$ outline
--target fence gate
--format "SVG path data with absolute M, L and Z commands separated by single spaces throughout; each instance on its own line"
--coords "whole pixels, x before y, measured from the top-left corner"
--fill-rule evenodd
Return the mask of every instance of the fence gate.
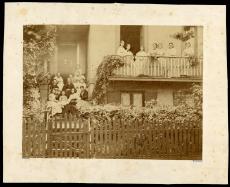
M 84 119 L 78 118 L 75 116 L 70 115 L 66 116 L 63 118 L 55 118 L 49 119 L 48 123 L 47 140 L 47 156 L 50 157 L 55 158 L 59 157 L 64 158 L 88 158 L 89 156 L 89 121 Z

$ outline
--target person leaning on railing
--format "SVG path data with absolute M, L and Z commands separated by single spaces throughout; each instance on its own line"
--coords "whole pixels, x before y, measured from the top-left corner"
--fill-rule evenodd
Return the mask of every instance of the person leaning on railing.
M 191 48 L 191 43 L 190 42 L 186 42 L 185 44 L 185 48 L 182 53 L 182 56 L 187 57 L 195 56 L 194 55 L 194 51 L 192 47 Z
M 167 48 L 165 55 L 169 57 L 175 57 L 177 54 L 176 48 L 174 47 L 174 43 L 173 42 L 169 42 L 168 46 L 168 50 Z
M 148 53 L 144 51 L 144 47 L 142 46 L 140 46 L 140 51 L 136 53 L 135 58 L 135 63 L 137 63 L 135 67 L 136 67 L 135 69 L 135 73 L 137 76 L 144 75 L 145 73 L 145 68 L 147 67 L 145 67 L 148 61 L 149 54 Z
M 126 55 L 126 51 L 124 47 L 125 43 L 123 40 L 121 40 L 120 45 L 117 50 L 116 54 L 120 56 L 125 56 Z

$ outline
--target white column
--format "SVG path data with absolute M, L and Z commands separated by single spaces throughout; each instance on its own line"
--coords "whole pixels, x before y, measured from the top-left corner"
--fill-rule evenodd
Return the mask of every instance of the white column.
M 197 29 L 197 53 L 198 57 L 204 56 L 203 55 L 203 27 L 202 26 L 198 26 Z
M 89 85 L 89 96 L 90 98 L 95 84 L 96 78 L 96 73 L 98 65 L 102 62 L 103 58 L 107 55 L 111 55 L 115 54 L 115 52 L 119 43 L 120 35 L 120 31 L 119 26 L 113 26 L 91 25 L 89 29 L 88 41 L 87 62 L 87 77 Z
M 149 40 L 148 42 L 149 32 L 149 26 L 142 26 L 141 33 L 141 38 L 140 45 L 143 45 L 145 51 L 147 52 L 149 50 L 148 47 L 149 49 L 148 44 Z

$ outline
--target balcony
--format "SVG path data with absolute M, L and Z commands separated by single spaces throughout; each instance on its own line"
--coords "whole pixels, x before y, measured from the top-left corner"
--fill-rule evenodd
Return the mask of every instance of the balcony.
M 135 59 L 131 56 L 124 56 L 124 62 L 125 62 L 124 66 L 116 69 L 113 73 L 109 80 L 132 80 L 155 81 L 179 81 L 198 82 L 202 82 L 203 62 L 202 58 L 178 57 L 168 57 L 164 56 L 160 57 L 137 57 Z

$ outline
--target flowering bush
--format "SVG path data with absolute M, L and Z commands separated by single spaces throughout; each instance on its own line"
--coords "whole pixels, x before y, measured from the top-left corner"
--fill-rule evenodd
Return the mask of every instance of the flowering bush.
M 200 124 L 202 117 L 201 113 L 200 113 L 195 109 L 186 105 L 181 105 L 176 107 L 170 106 L 157 106 L 153 108 L 141 107 L 126 107 L 119 105 L 105 104 L 107 105 L 99 105 L 85 104 L 85 102 L 77 103 L 78 115 L 79 117 L 88 118 L 94 119 L 98 121 L 108 120 L 112 120 L 114 117 L 122 119 L 133 120 L 143 120 L 153 122 L 153 121 L 158 124 L 168 124 L 168 125 L 177 123 L 180 124 Z
M 148 108 L 155 108 L 157 104 L 157 100 L 155 99 L 150 100 L 145 102 L 145 107 Z
M 193 84 L 191 88 L 193 100 L 194 100 L 194 106 L 190 106 L 186 104 L 181 104 L 178 106 L 168 106 L 166 105 L 162 106 L 156 105 L 156 100 L 151 100 L 147 102 L 145 107 L 133 107 L 131 106 L 127 107 L 120 105 L 112 104 L 98 105 L 83 101 L 78 102 L 77 106 L 78 116 L 86 118 L 90 118 L 95 119 L 99 121 L 108 120 L 112 120 L 115 116 L 121 119 L 144 120 L 153 122 L 159 124 L 168 124 L 168 125 L 177 123 L 180 124 L 187 124 L 200 125 L 202 118 L 202 85 L 198 84 Z
M 97 72 L 97 78 L 94 90 L 93 91 L 92 98 L 95 102 L 96 103 L 103 103 L 105 95 L 106 95 L 108 86 L 109 84 L 109 75 L 110 77 L 115 69 L 124 65 L 124 62 L 123 57 L 116 55 L 109 55 L 104 58 L 102 62 L 98 67 Z

